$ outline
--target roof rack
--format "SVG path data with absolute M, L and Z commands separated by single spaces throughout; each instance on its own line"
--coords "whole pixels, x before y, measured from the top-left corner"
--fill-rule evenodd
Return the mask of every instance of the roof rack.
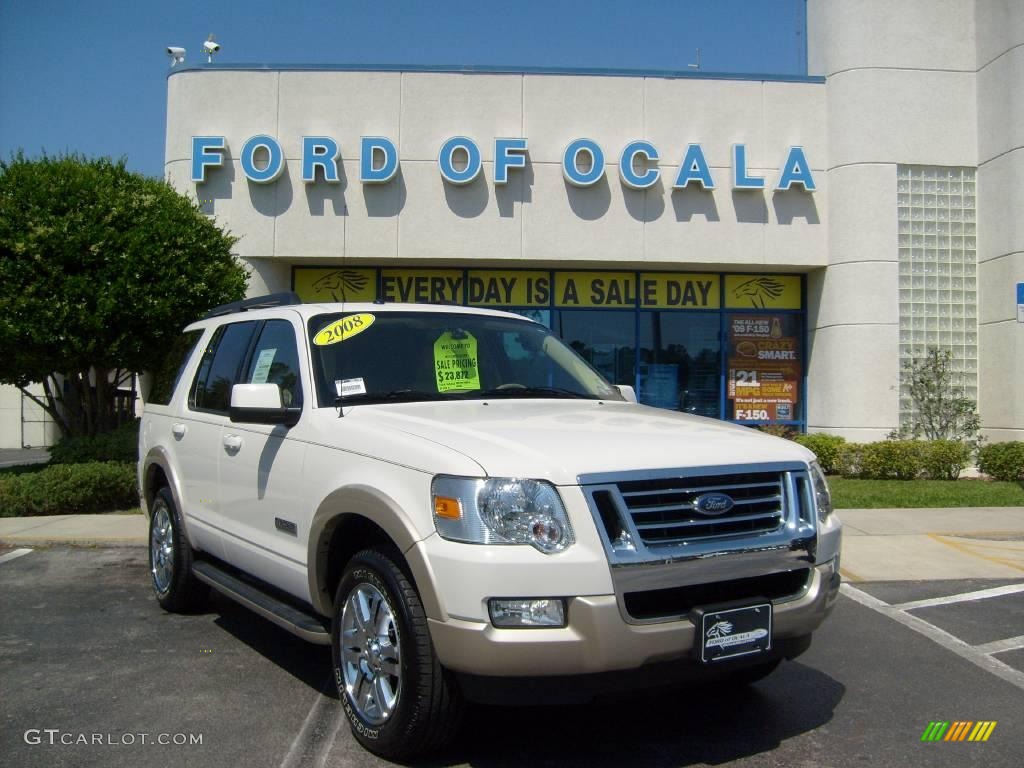
M 204 319 L 250 310 L 299 304 L 303 303 L 298 295 L 293 292 L 280 292 L 246 299 L 218 306 L 210 310 L 204 315 Z

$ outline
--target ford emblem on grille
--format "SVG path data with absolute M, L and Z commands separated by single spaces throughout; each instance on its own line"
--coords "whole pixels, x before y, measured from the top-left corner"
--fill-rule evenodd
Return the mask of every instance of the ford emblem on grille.
M 734 504 L 734 500 L 728 495 L 721 493 L 708 493 L 700 496 L 695 499 L 694 504 L 695 509 L 700 513 L 704 515 L 713 516 L 724 514 L 733 508 Z

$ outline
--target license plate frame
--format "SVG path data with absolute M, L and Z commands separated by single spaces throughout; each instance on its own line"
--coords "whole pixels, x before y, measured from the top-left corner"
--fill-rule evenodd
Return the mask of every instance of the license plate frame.
M 752 603 L 708 606 L 697 609 L 697 655 L 702 663 L 711 664 L 731 659 L 766 654 L 772 647 L 773 606 L 769 600 Z

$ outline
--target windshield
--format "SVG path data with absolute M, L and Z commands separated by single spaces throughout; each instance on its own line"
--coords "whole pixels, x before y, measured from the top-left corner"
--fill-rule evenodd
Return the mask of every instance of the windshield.
M 527 320 L 468 314 L 444 313 L 370 312 L 327 313 L 310 318 L 309 329 L 319 403 L 325 405 L 438 400 L 543 397 L 622 400 L 617 390 L 545 327 Z

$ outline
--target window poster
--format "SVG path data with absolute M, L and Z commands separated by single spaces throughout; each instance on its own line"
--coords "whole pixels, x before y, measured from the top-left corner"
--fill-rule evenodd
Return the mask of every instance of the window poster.
M 798 400 L 803 370 L 799 316 L 782 314 L 729 314 L 728 319 L 728 369 L 727 382 L 728 418 L 740 421 L 791 421 L 799 419 Z

